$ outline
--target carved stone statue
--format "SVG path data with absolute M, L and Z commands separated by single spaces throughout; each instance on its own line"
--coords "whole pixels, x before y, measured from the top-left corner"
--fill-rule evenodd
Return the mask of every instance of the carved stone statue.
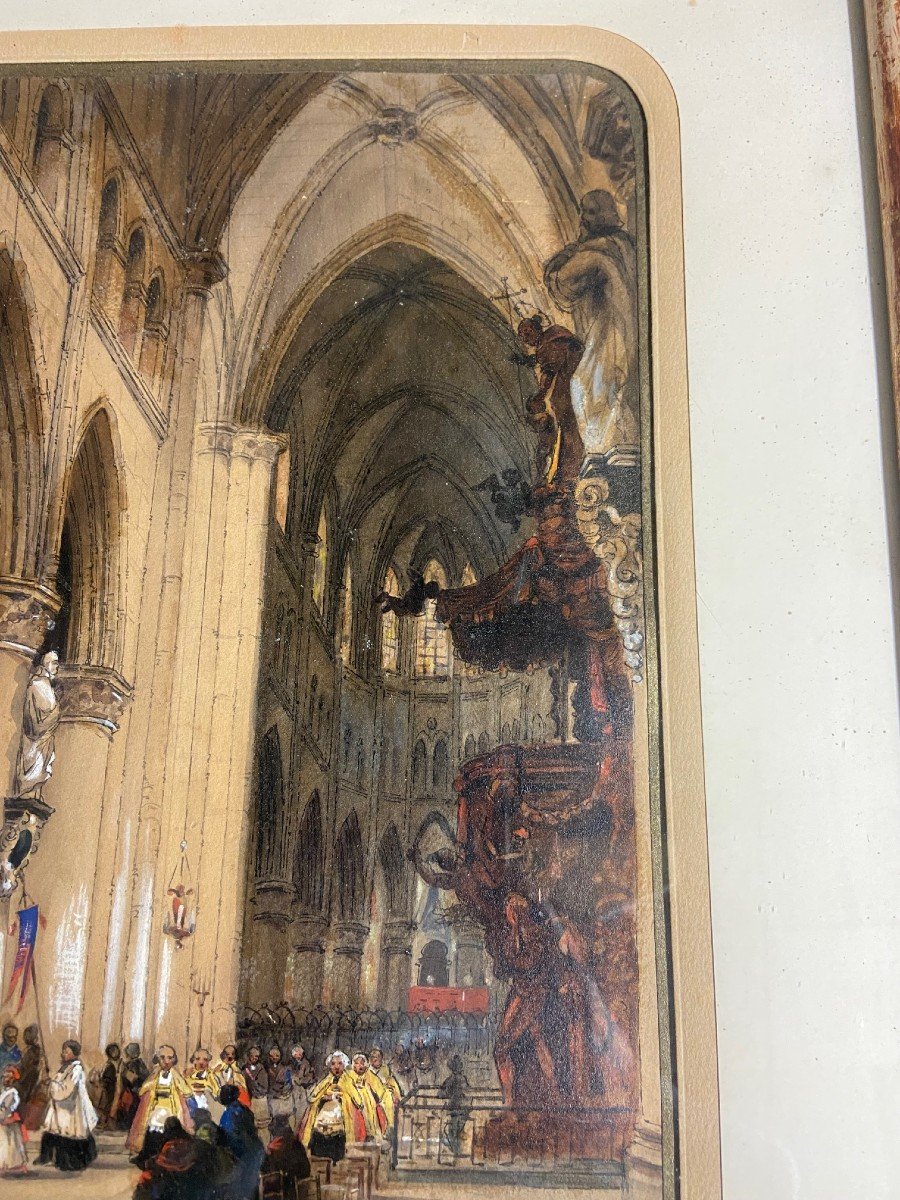
M 31 677 L 25 695 L 21 738 L 17 761 L 15 793 L 16 798 L 40 798 L 42 787 L 51 776 L 55 756 L 54 735 L 60 720 L 60 708 L 54 685 L 59 666 L 58 655 L 52 650 L 43 656 Z
M 545 282 L 556 303 L 574 313 L 586 347 L 571 382 L 572 403 L 582 417 L 587 452 L 605 455 L 611 465 L 634 466 L 638 460 L 640 439 L 637 373 L 635 367 L 637 332 L 637 270 L 634 239 L 624 226 L 612 194 L 599 189 L 586 194 L 581 201 L 581 237 L 551 258 L 544 267 Z

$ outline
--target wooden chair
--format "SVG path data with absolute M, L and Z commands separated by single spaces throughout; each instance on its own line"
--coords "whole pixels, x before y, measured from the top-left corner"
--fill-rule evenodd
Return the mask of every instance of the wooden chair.
M 283 1172 L 268 1172 L 261 1175 L 260 1200 L 321 1200 L 322 1194 L 320 1177 L 315 1175 L 305 1181 L 288 1181 Z
M 367 1190 L 369 1167 L 367 1160 L 348 1156 L 335 1165 L 332 1175 L 332 1183 L 343 1186 L 342 1200 L 367 1200 L 369 1194 Z
M 359 1176 L 362 1188 L 361 1195 L 362 1200 L 370 1200 L 376 1186 L 378 1177 L 377 1167 L 380 1156 L 379 1150 L 360 1149 L 348 1150 L 346 1162 L 357 1164 L 363 1169 Z
M 314 1175 L 318 1177 L 323 1185 L 331 1183 L 332 1170 L 333 1166 L 331 1158 L 314 1156 L 310 1155 L 310 1161 L 312 1169 Z

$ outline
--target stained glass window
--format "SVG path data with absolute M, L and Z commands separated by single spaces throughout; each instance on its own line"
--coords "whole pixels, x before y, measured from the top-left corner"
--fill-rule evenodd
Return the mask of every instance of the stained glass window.
M 449 673 L 450 663 L 450 639 L 449 630 L 435 618 L 436 600 L 426 600 L 423 614 L 416 619 L 416 674 L 424 676 L 442 676 Z M 424 572 L 425 582 L 436 581 L 442 589 L 447 587 L 447 576 L 442 566 L 433 559 L 427 566 Z
M 399 619 L 396 613 L 390 611 L 382 615 L 381 644 L 381 660 L 383 670 L 399 671 Z M 388 569 L 385 579 L 384 591 L 397 597 L 400 593 L 400 587 L 398 579 L 393 569 Z
M 352 631 L 353 625 L 353 605 L 352 578 L 350 562 L 348 555 L 344 570 L 342 596 L 342 610 L 340 640 L 340 655 L 343 662 L 349 665 L 351 658 Z
M 327 566 L 327 522 L 325 508 L 323 504 L 317 531 L 318 543 L 316 547 L 313 572 L 313 598 L 320 614 L 324 614 Z

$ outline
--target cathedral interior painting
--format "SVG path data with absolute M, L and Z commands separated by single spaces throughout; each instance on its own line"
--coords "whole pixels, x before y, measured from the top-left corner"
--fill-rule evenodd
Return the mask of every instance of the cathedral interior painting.
M 0 93 L 0 753 L 5 791 L 0 848 L 3 966 L 0 1114 L 0 1194 L 171 1197 L 495 1197 L 526 1185 L 561 1195 L 668 1199 L 677 1160 L 656 714 L 650 293 L 645 116 L 615 71 L 573 64 L 354 66 L 312 65 L 5 72 Z

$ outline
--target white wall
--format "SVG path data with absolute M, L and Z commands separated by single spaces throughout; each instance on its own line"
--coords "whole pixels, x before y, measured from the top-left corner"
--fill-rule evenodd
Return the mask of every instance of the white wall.
M 327 9 L 330 21 L 438 20 L 597 24 L 628 36 L 656 55 L 674 83 L 683 122 L 688 304 L 698 570 L 724 1129 L 724 1168 L 727 1200 L 880 1200 L 897 1195 L 900 1151 L 896 1130 L 900 842 L 900 778 L 878 387 L 856 118 L 850 24 L 845 0 L 565 0 L 394 0 L 333 0 Z M 80 0 L 5 0 L 0 23 L 25 27 L 320 19 L 323 8 L 307 0 Z

